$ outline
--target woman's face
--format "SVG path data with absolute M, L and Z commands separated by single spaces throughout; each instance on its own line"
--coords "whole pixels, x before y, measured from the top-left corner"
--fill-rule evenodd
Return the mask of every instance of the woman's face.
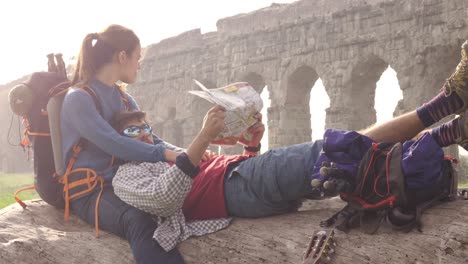
M 123 82 L 130 84 L 135 82 L 136 81 L 137 73 L 140 68 L 141 50 L 141 48 L 139 44 L 133 51 L 131 54 L 125 54 L 125 55 L 121 62 L 121 69 L 120 80 Z

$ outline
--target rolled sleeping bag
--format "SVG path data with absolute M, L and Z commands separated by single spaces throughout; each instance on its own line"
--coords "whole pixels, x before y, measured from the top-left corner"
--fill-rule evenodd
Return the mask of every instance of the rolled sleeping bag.
M 27 114 L 31 109 L 33 103 L 34 93 L 30 87 L 25 84 L 18 84 L 9 91 L 9 95 L 8 97 L 11 110 L 16 114 L 20 116 L 23 116 Z

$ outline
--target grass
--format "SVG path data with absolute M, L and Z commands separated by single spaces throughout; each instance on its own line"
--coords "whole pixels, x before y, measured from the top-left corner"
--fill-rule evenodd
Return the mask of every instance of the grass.
M 32 173 L 30 174 L 0 174 L 0 209 L 5 207 L 16 202 L 13 195 L 15 191 L 21 188 L 33 185 L 34 180 Z M 27 200 L 39 198 L 38 194 L 34 191 L 26 191 L 21 193 L 18 197 L 23 200 Z

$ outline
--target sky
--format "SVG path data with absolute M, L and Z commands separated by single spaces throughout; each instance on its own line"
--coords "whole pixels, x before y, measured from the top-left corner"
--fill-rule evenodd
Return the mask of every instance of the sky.
M 216 30 L 216 23 L 219 19 L 241 13 L 245 13 L 269 6 L 273 3 L 291 3 L 295 0 L 195 0 L 146 1 L 140 0 L 51 0 L 15 0 L 13 1 L 3 1 L 0 5 L 0 36 L 1 40 L 0 53 L 0 85 L 7 83 L 35 71 L 46 70 L 46 53 L 63 53 L 65 59 L 70 58 L 78 54 L 82 39 L 86 34 L 100 31 L 110 24 L 120 24 L 134 30 L 139 37 L 143 46 L 147 46 L 158 42 L 163 39 L 174 36 L 193 29 L 200 28 L 203 33 Z

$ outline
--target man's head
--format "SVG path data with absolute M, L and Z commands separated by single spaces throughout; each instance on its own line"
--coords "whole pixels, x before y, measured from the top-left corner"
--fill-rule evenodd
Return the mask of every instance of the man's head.
M 121 135 L 125 136 L 147 143 L 154 144 L 152 134 L 152 130 L 146 121 L 146 113 L 141 111 L 128 111 L 124 112 L 121 112 L 115 115 L 112 120 L 112 125 Z

